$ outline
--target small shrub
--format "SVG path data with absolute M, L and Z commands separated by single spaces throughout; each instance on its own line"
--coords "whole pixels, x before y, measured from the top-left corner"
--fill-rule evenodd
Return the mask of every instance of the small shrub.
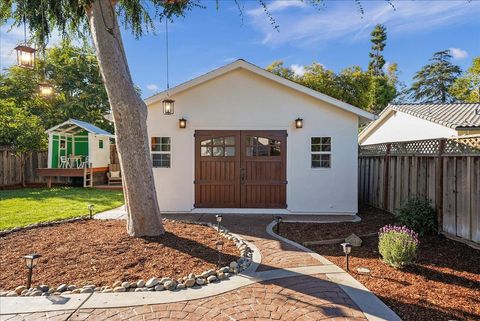
M 396 216 L 396 220 L 399 224 L 404 225 L 418 232 L 420 236 L 423 236 L 435 232 L 437 227 L 437 219 L 435 211 L 431 205 L 430 200 L 423 198 L 417 198 L 411 198 L 402 204 L 401 208 L 398 209 L 395 214 Z
M 419 242 L 417 233 L 405 226 L 399 226 L 387 225 L 380 229 L 379 234 L 379 251 L 385 263 L 395 268 L 402 268 L 413 263 L 415 259 Z

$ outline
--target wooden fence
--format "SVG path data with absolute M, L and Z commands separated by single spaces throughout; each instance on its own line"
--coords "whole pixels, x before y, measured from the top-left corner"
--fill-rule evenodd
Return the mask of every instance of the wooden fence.
M 17 186 L 22 184 L 21 177 L 21 164 L 20 159 L 13 154 L 8 146 L 0 146 L 0 188 L 3 188 Z M 48 151 L 38 151 L 40 152 L 35 152 L 29 157 L 26 160 L 24 171 L 26 184 L 37 184 L 46 183 L 45 179 L 36 175 L 36 168 L 47 167 L 48 157 Z M 53 181 L 56 183 L 66 183 L 65 178 L 59 178 Z
M 385 143 L 359 146 L 359 202 L 392 212 L 410 197 L 418 196 L 430 199 L 438 214 L 440 230 L 448 236 L 470 242 L 480 243 L 480 136 L 467 136 L 454 138 Z

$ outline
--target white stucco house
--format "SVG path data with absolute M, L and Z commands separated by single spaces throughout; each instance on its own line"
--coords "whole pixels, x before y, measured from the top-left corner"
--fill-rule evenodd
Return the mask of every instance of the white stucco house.
M 227 65 L 146 99 L 148 110 L 147 121 L 154 175 L 161 212 L 220 212 L 259 213 L 307 213 L 352 214 L 357 212 L 357 136 L 359 123 L 373 120 L 375 115 L 273 74 L 242 59 Z
M 429 139 L 478 134 L 480 133 L 480 103 L 453 103 L 449 104 L 389 104 L 380 114 L 378 119 L 367 126 L 359 135 L 359 144 L 365 145 L 389 142 L 405 141 Z

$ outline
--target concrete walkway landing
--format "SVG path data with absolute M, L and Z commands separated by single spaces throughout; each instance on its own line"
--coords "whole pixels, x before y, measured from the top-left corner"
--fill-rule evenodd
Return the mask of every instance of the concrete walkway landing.
M 223 216 L 222 225 L 248 242 L 254 250 L 254 262 L 244 273 L 234 276 L 228 281 L 212 284 L 197 290 L 105 294 L 93 294 L 77 302 L 73 302 L 77 296 L 70 296 L 64 306 L 60 304 L 55 306 L 44 304 L 43 310 L 40 303 L 22 301 L 24 306 L 35 306 L 35 310 L 23 313 L 3 313 L 2 310 L 10 310 L 13 300 L 8 304 L 10 308 L 5 309 L 5 299 L 15 299 L 17 303 L 26 299 L 47 300 L 43 298 L 1 298 L 0 311 L 0 320 L 205 320 L 260 320 L 380 320 L 397 321 L 401 319 L 367 289 L 347 273 L 323 257 L 296 243 L 278 236 L 273 231 L 274 224 L 272 214 L 254 215 L 227 214 Z M 215 223 L 215 214 L 164 214 L 166 218 Z M 356 221 L 356 217 L 323 216 L 319 217 L 308 215 L 304 220 L 320 222 Z M 98 219 L 123 218 L 119 209 L 96 215 Z M 287 219 L 302 218 L 295 215 Z M 287 215 L 282 215 L 285 221 Z

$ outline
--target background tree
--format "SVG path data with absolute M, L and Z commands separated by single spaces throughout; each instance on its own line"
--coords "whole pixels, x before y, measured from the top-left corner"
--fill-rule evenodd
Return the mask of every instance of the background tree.
M 289 68 L 284 66 L 283 61 L 279 60 L 276 60 L 266 67 L 266 70 L 271 72 L 284 78 L 291 80 L 295 80 L 295 73 Z
M 422 69 L 415 74 L 413 84 L 409 90 L 410 98 L 417 102 L 424 103 L 445 103 L 452 102 L 456 99 L 449 92 L 450 88 L 461 73 L 461 69 L 459 66 L 452 64 L 451 59 L 452 57 L 449 50 L 436 52 L 430 60 L 432 62 L 422 67 Z
M 371 33 L 371 44 L 372 42 L 371 50 L 369 54 L 370 58 L 368 69 L 375 76 L 380 76 L 384 75 L 383 68 L 386 62 L 383 56 L 383 51 L 386 45 L 387 35 L 385 26 L 381 24 L 377 24 Z
M 16 108 L 20 108 L 33 115 L 38 116 L 44 128 L 49 128 L 69 119 L 74 118 L 89 122 L 109 131 L 113 131 L 113 125 L 102 116 L 110 110 L 107 96 L 96 59 L 90 46 L 75 47 L 68 41 L 64 41 L 60 44 L 46 51 L 45 59 L 38 58 L 35 69 L 26 69 L 15 66 L 8 68 L 4 73 L 0 74 L 0 100 L 14 100 Z M 55 87 L 55 95 L 46 99 L 38 95 L 38 83 L 42 81 L 45 67 L 50 83 Z
M 68 1 L 48 0 L 11 0 L 0 2 L 0 25 L 13 20 L 13 25 L 19 26 L 26 20 L 30 31 L 34 33 L 39 43 L 43 44 L 53 30 L 58 29 L 61 34 L 86 38 L 92 37 L 97 58 L 111 108 L 115 127 L 117 148 L 124 181 L 124 191 L 127 214 L 127 230 L 131 236 L 152 236 L 164 234 L 153 176 L 146 123 L 147 107 L 136 91 L 132 81 L 122 41 L 119 25 L 119 20 L 138 37 L 145 32 L 154 28 L 153 19 L 157 18 L 162 19 L 183 15 L 187 10 L 199 5 L 199 1 L 179 0 L 152 0 L 148 1 L 134 0 L 72 0 Z M 267 6 L 263 0 L 257 0 L 263 8 L 274 28 L 277 28 L 275 21 L 268 11 Z M 358 0 L 357 6 L 363 14 L 363 8 Z M 310 0 L 311 4 L 322 2 L 317 0 Z M 238 0 L 235 0 L 239 8 Z
M 0 145 L 6 145 L 12 147 L 12 152 L 16 157 L 20 159 L 21 167 L 20 172 L 22 184 L 25 187 L 25 161 L 31 156 L 32 152 L 45 149 L 46 145 L 46 138 L 44 134 L 44 128 L 41 124 L 40 118 L 30 114 L 26 111 L 15 106 L 15 102 L 12 100 L 0 100 L 0 131 Z
M 455 80 L 453 84 L 450 88 L 450 94 L 460 101 L 472 103 L 480 103 L 480 56 L 473 59 L 472 65 L 465 74 Z

